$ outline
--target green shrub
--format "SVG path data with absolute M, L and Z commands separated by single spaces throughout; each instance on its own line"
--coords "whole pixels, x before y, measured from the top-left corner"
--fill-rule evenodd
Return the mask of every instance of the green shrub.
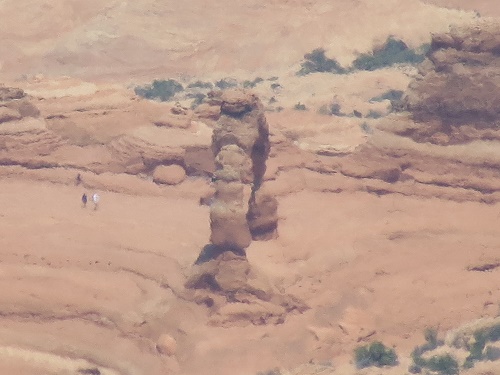
M 424 332 L 424 336 L 426 343 L 420 346 L 417 346 L 413 351 L 411 355 L 413 363 L 408 370 L 412 373 L 420 373 L 423 367 L 424 368 L 437 372 L 443 375 L 453 375 L 458 373 L 458 363 L 454 357 L 449 354 L 434 356 L 429 359 L 424 358 L 422 355 L 426 352 L 431 351 L 444 344 L 444 341 L 438 339 L 438 333 L 436 329 L 432 328 L 427 328 Z
M 474 342 L 468 348 L 469 354 L 464 363 L 464 367 L 469 368 L 474 366 L 475 362 L 483 360 L 484 358 L 488 359 L 488 357 L 484 351 L 487 342 L 494 342 L 500 340 L 500 324 L 498 324 L 493 326 L 476 330 L 473 335 L 474 337 Z M 489 354 L 491 358 L 491 348 Z
M 206 97 L 206 95 L 202 93 L 195 93 L 187 96 L 194 99 L 192 103 L 191 104 L 191 109 L 194 109 L 201 104 Z
M 491 361 L 495 361 L 500 359 L 500 349 L 497 347 L 491 346 L 487 346 L 485 350 L 484 357 L 486 360 Z
M 332 103 L 327 105 L 326 104 L 321 106 L 318 110 L 318 113 L 324 115 L 333 116 L 331 115 L 340 116 L 345 116 L 345 114 L 341 112 L 341 108 L 340 104 L 336 103 Z
M 281 370 L 279 368 L 275 368 L 265 371 L 256 373 L 258 374 L 256 375 L 281 375 Z
M 469 354 L 465 361 L 464 366 L 473 367 L 474 363 L 483 359 L 483 351 L 485 347 L 488 337 L 487 330 L 481 329 L 474 332 L 474 341 L 469 348 Z
M 403 91 L 399 90 L 390 90 L 378 96 L 374 97 L 370 99 L 370 102 L 380 102 L 384 100 L 396 101 L 401 99 L 404 93 Z
M 498 341 L 500 340 L 500 324 L 496 324 L 488 329 L 488 335 L 487 333 L 488 340 L 493 342 Z
M 177 93 L 184 90 L 183 85 L 172 79 L 167 80 L 154 80 L 151 85 L 136 87 L 134 90 L 135 94 L 148 99 L 158 99 L 161 101 L 167 101 L 173 97 Z
M 361 130 L 366 134 L 373 134 L 373 129 L 365 122 L 363 122 L 360 126 Z
M 265 81 L 260 77 L 256 77 L 255 79 L 251 81 L 247 80 L 246 79 L 243 83 L 243 87 L 246 88 L 253 88 L 259 83 L 263 81 Z
M 236 80 L 232 78 L 223 78 L 215 83 L 215 86 L 222 90 L 236 87 L 238 84 Z
M 448 354 L 442 354 L 444 355 L 434 356 L 430 358 L 430 359 L 426 361 L 426 366 L 429 370 L 437 372 L 442 375 L 454 375 L 458 374 L 459 370 L 459 366 L 457 361 L 452 355 Z
M 384 344 L 378 341 L 371 343 L 371 344 L 359 347 L 355 349 L 354 354 L 356 366 L 360 369 L 373 366 L 379 367 L 388 366 L 394 366 L 398 364 L 398 359 L 395 350 L 391 348 L 387 348 Z
M 367 113 L 366 117 L 369 118 L 377 119 L 383 116 L 381 112 L 374 110 L 369 110 L 368 115 Z
M 303 104 L 299 102 L 293 106 L 295 110 L 299 110 L 303 111 L 307 110 L 307 107 Z
M 198 80 L 198 81 L 191 83 L 186 87 L 189 88 L 196 88 L 207 89 L 211 89 L 213 88 L 213 84 L 210 82 L 205 82 Z
M 374 50 L 372 53 L 362 54 L 353 62 L 353 66 L 355 69 L 372 71 L 381 68 L 403 63 L 412 64 L 416 64 L 420 63 L 424 60 L 428 47 L 421 47 L 418 51 L 410 49 L 408 47 L 402 40 L 395 39 L 391 36 L 386 41 L 383 46 Z
M 301 64 L 301 68 L 297 74 L 300 75 L 306 75 L 311 73 L 320 72 L 328 72 L 340 74 L 346 73 L 346 70 L 334 59 L 327 58 L 325 54 L 325 50 L 322 48 L 317 48 L 311 52 L 304 55 L 305 60 Z

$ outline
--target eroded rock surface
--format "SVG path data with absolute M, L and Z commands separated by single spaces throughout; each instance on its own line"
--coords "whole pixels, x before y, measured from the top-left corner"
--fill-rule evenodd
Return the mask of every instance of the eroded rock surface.
M 480 139 L 500 139 L 499 127 L 500 123 L 500 38 L 500 25 L 493 23 L 483 22 L 472 28 L 456 28 L 449 33 L 433 35 L 431 47 L 427 59 L 421 67 L 421 76 L 411 84 L 409 93 L 406 99 L 405 108 L 412 113 L 413 117 L 420 125 L 410 131 L 410 136 L 420 142 L 429 142 L 437 144 L 458 144 Z
M 307 307 L 298 300 L 279 292 L 265 281 L 265 276 L 256 274 L 246 258 L 246 249 L 253 240 L 267 240 L 275 237 L 278 219 L 277 214 L 278 205 L 275 197 L 263 188 L 263 180 L 270 148 L 269 129 L 260 100 L 254 95 L 242 90 L 221 92 L 217 97 L 220 101 L 221 115 L 214 129 L 212 140 L 212 147 L 215 157 L 215 194 L 210 206 L 210 224 L 211 230 L 210 243 L 203 250 L 186 285 L 188 288 L 197 290 L 195 300 L 208 306 L 213 309 L 212 322 L 218 325 L 224 325 L 235 320 L 249 322 L 254 324 L 279 323 L 283 322 L 287 313 L 294 311 L 302 311 Z

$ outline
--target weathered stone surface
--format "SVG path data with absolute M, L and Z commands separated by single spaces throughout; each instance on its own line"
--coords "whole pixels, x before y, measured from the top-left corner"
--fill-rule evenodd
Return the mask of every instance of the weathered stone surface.
M 6 122 L 12 121 L 15 120 L 20 120 L 22 117 L 19 112 L 13 109 L 5 107 L 0 107 L 0 124 Z
M 496 131 L 500 125 L 500 37 L 500 27 L 497 23 L 483 22 L 472 28 L 456 28 L 449 33 L 434 35 L 428 57 L 420 69 L 421 76 L 412 83 L 408 94 L 404 99 L 403 108 L 411 112 L 413 118 L 422 125 L 410 131 L 407 135 L 420 142 L 429 142 L 439 144 L 451 144 L 464 143 L 477 139 L 500 139 L 500 134 Z
M 249 246 L 252 237 L 251 233 L 259 233 L 256 239 L 272 238 L 276 231 L 277 219 L 273 225 L 257 223 L 263 216 L 270 217 L 276 217 L 277 203 L 270 205 L 266 203 L 265 208 L 259 208 L 259 204 L 265 201 L 255 201 L 256 193 L 261 186 L 266 169 L 266 161 L 270 149 L 268 124 L 265 118 L 262 105 L 256 96 L 244 90 L 230 90 L 214 96 L 220 99 L 221 116 L 214 129 L 212 140 L 212 147 L 215 157 L 215 171 L 214 176 L 217 180 L 216 191 L 210 214 L 212 234 L 211 240 L 214 245 L 225 246 L 229 249 L 244 249 Z M 252 219 L 254 231 L 250 232 L 249 217 Z M 264 233 L 265 229 L 269 229 L 269 234 Z
M 187 289 L 196 290 L 193 300 L 210 308 L 213 312 L 210 324 L 219 325 L 231 324 L 236 321 L 254 324 L 278 324 L 283 322 L 287 314 L 295 310 L 300 312 L 308 308 L 303 303 L 292 297 L 279 292 L 268 283 L 266 278 L 261 276 L 257 277 L 247 261 L 245 249 L 250 245 L 252 240 L 268 240 L 276 237 L 278 218 L 277 213 L 278 203 L 271 193 L 263 189 L 263 179 L 266 169 L 266 160 L 269 154 L 269 131 L 261 103 L 256 96 L 244 91 L 237 90 L 211 95 L 220 100 L 221 116 L 214 130 L 212 141 L 212 148 L 215 154 L 214 193 L 213 198 L 207 197 L 200 198 L 200 204 L 210 204 L 210 226 L 211 230 L 210 243 L 204 247 L 186 284 Z
M 177 350 L 177 343 L 175 339 L 171 336 L 167 334 L 162 334 L 158 339 L 156 344 L 156 348 L 159 353 L 168 356 L 172 356 L 176 354 Z
M 227 202 L 218 202 L 216 194 L 215 201 L 210 207 L 210 219 L 211 233 L 210 242 L 225 249 L 240 251 L 246 248 L 250 245 L 252 239 L 247 220 L 247 208 L 239 203 Z
M 20 99 L 26 96 L 26 95 L 22 89 L 18 88 L 6 87 L 2 85 L 0 85 L 0 101 L 8 101 L 16 99 Z
M 156 183 L 171 185 L 176 185 L 182 182 L 186 178 L 186 174 L 184 168 L 176 164 L 166 166 L 162 165 L 155 168 L 153 175 L 153 181 Z
M 250 201 L 249 210 L 247 217 L 252 237 L 257 240 L 268 240 L 277 237 L 278 216 L 277 213 L 278 203 L 275 197 L 268 193 L 267 193 L 260 190 L 255 193 L 255 197 Z

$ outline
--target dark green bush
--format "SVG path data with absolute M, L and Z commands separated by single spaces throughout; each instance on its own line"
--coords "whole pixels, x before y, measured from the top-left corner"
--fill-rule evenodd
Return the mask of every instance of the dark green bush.
M 494 342 L 500 340 L 500 323 L 491 327 L 479 329 L 474 332 L 474 342 L 468 348 L 469 354 L 464 363 L 464 367 L 468 368 L 473 367 L 475 362 L 483 360 L 484 358 L 488 359 L 484 352 L 485 347 L 487 342 Z
M 336 103 L 332 103 L 327 105 L 326 104 L 321 106 L 318 110 L 318 113 L 324 115 L 333 116 L 331 115 L 340 116 L 345 116 L 345 114 L 341 112 L 341 108 L 340 104 Z
M 425 368 L 443 375 L 453 375 L 458 373 L 458 363 L 454 357 L 449 354 L 434 356 L 429 359 L 424 358 L 422 355 L 427 352 L 435 349 L 439 346 L 443 345 L 443 341 L 439 340 L 437 330 L 433 328 L 427 328 L 424 332 L 424 336 L 426 343 L 420 346 L 417 346 L 413 351 L 411 355 L 413 363 L 408 370 L 412 373 L 420 373 L 423 368 Z
M 307 107 L 303 104 L 299 102 L 293 106 L 295 110 L 299 110 L 303 111 L 307 110 Z
M 426 51 L 424 46 L 420 50 L 422 51 L 416 51 L 409 48 L 403 41 L 389 37 L 384 44 L 379 48 L 375 49 L 372 53 L 362 54 L 353 62 L 353 68 L 360 70 L 366 70 L 371 71 L 396 64 L 404 63 L 411 64 L 416 64 L 420 63 L 424 60 Z
M 469 348 L 469 354 L 464 363 L 464 367 L 473 367 L 474 363 L 483 359 L 483 351 L 485 347 L 488 338 L 488 334 L 486 330 L 481 329 L 474 332 L 474 341 Z
M 327 58 L 325 54 L 325 50 L 322 48 L 317 48 L 311 52 L 304 55 L 305 60 L 301 64 L 301 68 L 297 74 L 300 75 L 306 75 L 311 73 L 320 72 L 327 72 L 341 74 L 346 73 L 346 70 L 334 59 Z
M 235 87 L 239 84 L 238 83 L 235 79 L 231 78 L 223 78 L 215 83 L 215 86 L 222 90 Z
M 488 340 L 493 342 L 498 341 L 500 340 L 500 324 L 498 324 L 493 326 L 488 329 Z
M 373 134 L 373 129 L 365 122 L 363 122 L 360 126 L 361 130 L 366 134 Z
M 253 88 L 259 83 L 263 81 L 265 81 L 260 77 L 256 77 L 255 79 L 251 81 L 249 80 L 245 80 L 243 83 L 243 87 L 246 88 Z
M 443 375 L 454 375 L 458 374 L 459 370 L 459 366 L 457 361 L 454 357 L 449 354 L 442 354 L 444 355 L 434 356 L 430 358 L 430 359 L 426 361 L 426 365 L 425 367 L 432 371 L 435 371 Z
M 188 96 L 189 97 L 194 99 L 192 103 L 191 104 L 191 109 L 193 109 L 200 105 L 206 97 L 206 95 L 202 93 L 196 93 Z
M 154 80 L 151 85 L 136 87 L 134 90 L 135 94 L 148 99 L 158 99 L 161 101 L 167 101 L 173 97 L 177 93 L 184 90 L 183 85 L 172 79 L 167 80 Z
M 355 349 L 354 354 L 356 366 L 360 369 L 373 366 L 379 367 L 388 366 L 394 366 L 398 364 L 398 359 L 395 350 L 387 347 L 383 343 L 376 341 L 371 344 L 359 347 Z
M 403 91 L 399 90 L 390 90 L 378 96 L 374 97 L 370 99 L 370 102 L 380 102 L 384 100 L 396 101 L 401 99 L 404 93 Z
M 495 361 L 500 359 L 500 349 L 497 347 L 491 346 L 487 346 L 485 350 L 484 357 L 486 360 L 491 361 Z
M 198 81 L 191 83 L 186 87 L 189 88 L 198 88 L 207 89 L 211 89 L 213 88 L 213 84 L 210 82 L 205 82 L 198 80 Z
M 378 118 L 382 117 L 382 113 L 381 113 L 378 111 L 373 110 L 369 110 L 368 114 L 365 116 L 368 118 L 378 119 Z

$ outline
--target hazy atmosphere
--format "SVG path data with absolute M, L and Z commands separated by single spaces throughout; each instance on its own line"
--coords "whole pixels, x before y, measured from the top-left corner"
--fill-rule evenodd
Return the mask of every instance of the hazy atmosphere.
M 0 0 L 0 359 L 0 375 L 308 375 L 500 374 L 500 3 L 494 0 L 299 0 L 243 1 L 99 0 Z

